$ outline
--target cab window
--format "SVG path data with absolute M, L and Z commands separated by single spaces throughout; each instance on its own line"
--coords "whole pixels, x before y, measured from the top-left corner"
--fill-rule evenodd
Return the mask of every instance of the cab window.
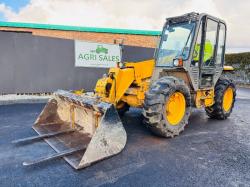
M 221 23 L 220 26 L 219 34 L 218 43 L 218 48 L 216 58 L 216 65 L 221 66 L 223 63 L 224 59 L 225 43 L 225 35 L 226 35 L 225 33 L 226 29 L 224 24 Z
M 204 46 L 203 57 L 203 61 L 202 59 L 203 66 L 213 66 L 215 62 L 214 55 L 216 47 L 216 39 L 217 34 L 218 22 L 214 21 L 210 19 L 207 19 L 206 32 L 205 36 L 206 36 L 205 40 L 204 41 Z
M 202 38 L 203 22 L 201 22 L 198 33 L 196 41 L 194 48 L 193 54 L 192 57 L 191 66 L 197 66 L 198 68 L 198 65 L 200 57 L 200 53 Z

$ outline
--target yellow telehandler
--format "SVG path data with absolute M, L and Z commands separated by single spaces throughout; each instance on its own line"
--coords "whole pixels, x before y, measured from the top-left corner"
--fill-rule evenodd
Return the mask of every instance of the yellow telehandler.
M 226 22 L 207 14 L 189 13 L 176 17 L 167 18 L 161 35 L 159 44 L 156 50 L 154 59 L 138 62 L 119 62 L 116 67 L 110 68 L 108 75 L 98 80 L 93 93 L 78 93 L 60 90 L 54 93 L 34 124 L 33 129 L 40 135 L 13 141 L 16 143 L 44 139 L 57 153 L 47 157 L 42 157 L 32 161 L 23 162 L 24 165 L 31 165 L 55 158 L 62 157 L 72 166 L 76 169 L 83 168 L 91 164 L 119 153 L 125 147 L 127 135 L 119 117 L 131 107 L 138 107 L 143 109 L 144 123 L 154 134 L 166 137 L 173 137 L 180 134 L 188 123 L 192 107 L 204 108 L 209 117 L 219 119 L 225 119 L 230 116 L 235 102 L 236 90 L 234 83 L 230 80 L 222 77 L 223 71 L 232 70 L 232 67 L 224 66 L 224 61 L 226 34 Z

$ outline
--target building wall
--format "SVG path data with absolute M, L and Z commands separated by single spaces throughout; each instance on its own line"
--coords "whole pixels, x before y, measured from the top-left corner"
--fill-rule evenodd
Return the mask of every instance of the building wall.
M 104 33 L 89 32 L 69 31 L 54 30 L 23 28 L 4 27 L 0 27 L 0 30 L 4 31 L 25 32 L 30 32 L 34 35 L 39 36 L 43 36 L 60 38 L 69 39 L 83 40 L 90 41 L 105 43 L 109 43 L 113 44 L 115 39 L 119 40 L 123 39 L 124 43 L 124 45 L 137 46 L 151 48 L 155 48 L 157 40 L 157 36 L 143 35 L 122 34 Z
M 103 74 L 108 72 L 108 68 L 97 68 L 75 67 L 74 48 L 74 40 L 54 38 L 50 37 L 35 36 L 30 33 L 8 32 L 0 32 L 0 94 L 21 93 L 36 93 L 53 92 L 58 89 L 73 90 L 83 88 L 88 91 L 92 91 L 98 78 L 102 77 Z M 147 48 L 131 46 L 127 46 L 125 45 L 123 50 L 122 59 L 125 61 L 139 61 L 149 59 L 153 57 L 154 52 L 154 48 Z

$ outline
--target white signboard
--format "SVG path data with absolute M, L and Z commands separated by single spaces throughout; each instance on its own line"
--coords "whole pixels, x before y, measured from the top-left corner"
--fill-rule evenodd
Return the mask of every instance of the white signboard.
M 115 67 L 117 62 L 121 61 L 121 53 L 120 46 L 118 45 L 107 44 L 78 41 L 76 39 L 75 44 L 75 66 L 78 67 L 87 67 L 104 68 Z

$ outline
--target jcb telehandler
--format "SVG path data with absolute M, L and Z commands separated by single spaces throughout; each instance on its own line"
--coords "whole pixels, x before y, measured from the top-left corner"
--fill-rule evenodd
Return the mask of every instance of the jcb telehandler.
M 153 133 L 166 137 L 173 137 L 180 134 L 188 122 L 192 107 L 204 108 L 209 117 L 219 119 L 225 119 L 230 116 L 235 102 L 236 90 L 232 81 L 222 77 L 222 71 L 233 69 L 229 67 L 224 67 L 224 61 L 226 34 L 226 22 L 207 14 L 189 13 L 182 16 L 167 18 L 154 59 L 140 62 L 118 63 L 118 67 L 110 68 L 108 75 L 98 80 L 94 92 L 81 94 L 67 91 L 57 91 L 49 101 L 36 121 L 33 128 L 40 136 L 15 141 L 15 143 L 37 139 L 44 139 L 57 153 L 50 156 L 22 163 L 28 165 L 55 158 L 62 157 L 72 166 L 77 169 L 83 168 L 93 163 L 119 153 L 125 147 L 127 136 L 119 116 L 125 112 L 131 107 L 139 107 L 143 109 L 144 123 Z

